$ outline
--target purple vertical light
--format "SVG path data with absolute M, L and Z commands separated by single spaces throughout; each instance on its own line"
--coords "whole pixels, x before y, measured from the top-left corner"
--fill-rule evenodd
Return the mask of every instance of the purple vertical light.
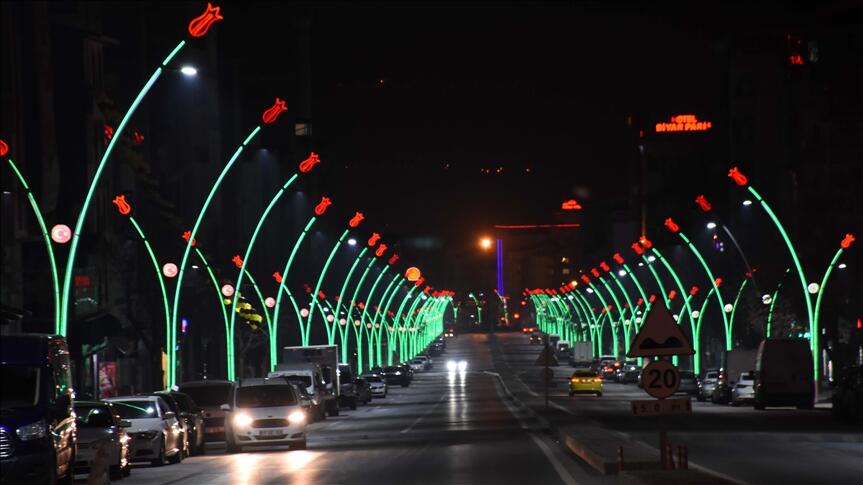
M 502 298 L 504 295 L 503 258 L 503 243 L 502 239 L 496 239 L 497 277 L 497 291 Z

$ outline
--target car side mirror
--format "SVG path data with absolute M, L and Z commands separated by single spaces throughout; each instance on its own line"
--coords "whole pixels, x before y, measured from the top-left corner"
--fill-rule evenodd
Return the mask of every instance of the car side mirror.
M 119 421 L 119 427 L 124 428 L 128 428 L 132 426 L 131 421 L 123 419 Z
M 227 412 L 231 412 L 231 408 L 229 404 L 223 404 L 221 405 L 220 406 L 220 410 Z
M 164 419 L 166 420 L 171 419 L 176 417 L 176 414 L 174 412 L 170 411 L 164 413 L 163 418 Z

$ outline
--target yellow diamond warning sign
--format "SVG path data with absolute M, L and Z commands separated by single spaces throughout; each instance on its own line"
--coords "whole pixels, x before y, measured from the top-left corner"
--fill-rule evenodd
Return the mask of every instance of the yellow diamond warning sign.
M 644 323 L 636 337 L 627 354 L 628 357 L 641 357 L 665 355 L 693 355 L 695 352 L 689 340 L 674 320 L 666 307 L 660 303 L 656 303 L 648 314 Z

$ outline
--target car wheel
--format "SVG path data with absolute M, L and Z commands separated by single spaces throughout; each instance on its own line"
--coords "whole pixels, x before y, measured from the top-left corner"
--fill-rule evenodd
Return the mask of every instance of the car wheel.
M 117 465 L 111 465 L 109 469 L 109 476 L 110 480 L 120 480 L 125 476 L 125 470 L 120 464 L 119 459 Z
M 171 464 L 178 464 L 182 462 L 184 453 L 182 449 L 183 448 L 179 448 L 173 455 L 168 458 L 168 462 Z
M 349 406 L 351 410 L 356 410 L 357 408 L 357 398 L 355 397 L 350 400 L 350 406 Z
M 227 439 L 226 442 L 226 449 L 228 453 L 236 453 L 241 451 L 241 447 L 237 445 L 233 439 Z
M 160 444 L 158 455 L 156 459 L 151 460 L 151 465 L 155 467 L 163 466 L 166 461 L 165 456 L 165 452 L 166 446 L 164 438 Z

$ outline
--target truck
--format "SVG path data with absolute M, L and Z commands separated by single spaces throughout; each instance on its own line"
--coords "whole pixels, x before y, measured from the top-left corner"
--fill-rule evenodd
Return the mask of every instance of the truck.
M 767 406 L 796 406 L 800 409 L 810 409 L 814 406 L 815 392 L 815 383 L 812 372 L 813 360 L 808 341 L 800 339 L 768 339 L 761 342 L 757 355 L 754 404 L 755 409 L 762 410 Z
M 756 360 L 758 351 L 753 349 L 733 349 L 735 350 L 726 351 L 723 357 L 723 364 L 720 370 L 718 380 L 711 400 L 715 403 L 730 403 L 731 399 L 732 391 L 736 382 L 740 375 L 751 372 L 754 373 L 756 368 Z
M 294 346 L 284 347 L 282 363 L 277 364 L 275 370 L 269 373 L 267 377 L 283 377 L 289 380 L 302 381 L 309 393 L 316 397 L 323 405 L 328 416 L 339 416 L 340 382 L 338 368 L 338 347 L 334 345 L 316 345 L 314 346 Z
M 591 342 L 573 342 L 570 349 L 569 363 L 574 367 L 581 368 L 587 368 L 591 365 L 593 358 Z

